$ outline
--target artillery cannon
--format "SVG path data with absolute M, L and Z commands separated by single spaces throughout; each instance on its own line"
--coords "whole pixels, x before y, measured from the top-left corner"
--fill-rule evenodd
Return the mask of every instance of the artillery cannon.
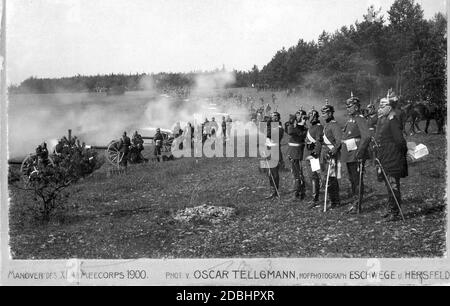
M 85 147 L 96 150 L 104 150 L 105 154 L 105 157 L 109 164 L 113 165 L 118 167 L 124 157 L 124 153 L 121 151 L 120 144 L 120 140 L 115 139 L 111 141 L 108 145 L 104 146 L 98 146 L 94 145 Z M 163 140 L 161 146 L 161 156 L 154 156 L 155 158 L 160 157 L 163 161 L 170 160 L 174 159 L 171 149 L 172 143 L 174 138 L 172 132 L 169 130 L 161 130 L 161 134 L 163 135 Z M 141 157 L 139 151 L 136 146 L 132 145 L 129 150 L 128 161 L 133 164 L 137 163 L 146 162 L 148 159 Z M 141 136 L 142 140 L 151 140 L 152 142 L 150 147 L 150 151 L 153 152 L 153 148 L 157 144 L 153 142 L 154 136 Z

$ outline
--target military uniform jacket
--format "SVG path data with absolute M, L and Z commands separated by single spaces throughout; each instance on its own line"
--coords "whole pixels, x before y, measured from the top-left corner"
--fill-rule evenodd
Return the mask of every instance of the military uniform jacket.
M 293 124 L 289 124 L 288 127 L 289 142 L 288 145 L 289 146 L 288 150 L 288 154 L 292 159 L 297 160 L 295 159 L 302 160 L 303 158 L 303 154 L 305 146 L 306 140 L 306 138 L 308 130 L 306 126 L 296 125 L 295 128 Z
M 324 127 L 322 141 L 321 159 L 323 162 L 326 158 L 326 156 L 330 150 L 334 150 L 337 154 L 337 158 L 339 159 L 339 152 L 341 147 L 342 131 L 341 129 L 335 120 L 331 120 L 330 122 L 326 123 Z
M 279 129 L 278 131 L 279 141 L 277 146 L 279 151 L 279 155 L 278 166 L 280 163 L 282 154 L 281 151 L 281 142 L 284 135 L 284 130 L 281 123 L 279 123 Z M 271 125 L 269 122 L 267 125 L 267 135 L 266 133 L 267 138 L 268 138 L 272 140 L 272 134 Z M 271 147 L 270 150 L 272 150 L 276 147 Z
M 127 136 L 123 137 L 122 137 L 119 144 L 120 152 L 128 152 L 129 148 L 131 145 L 131 141 L 129 137 Z
M 305 150 L 304 154 L 306 158 L 312 154 L 314 152 L 316 156 L 320 157 L 321 148 L 322 144 L 323 130 L 324 130 L 323 126 L 319 123 L 313 125 L 308 129 L 306 139 L 306 143 Z
M 406 177 L 408 174 L 407 159 L 407 146 L 405 138 L 403 136 L 401 124 L 395 112 L 391 112 L 387 117 L 382 117 L 378 119 L 375 139 L 379 146 L 377 149 L 377 156 L 381 163 L 387 175 L 399 178 Z
M 376 127 L 378 119 L 377 114 L 374 114 L 367 117 L 367 119 L 368 128 L 369 128 L 370 137 L 373 137 L 375 134 Z
M 354 117 L 350 117 L 345 125 L 343 130 L 341 154 L 341 161 L 347 163 L 354 162 L 358 162 L 358 157 L 364 159 L 368 158 L 367 154 L 367 150 L 370 140 L 370 133 L 368 125 L 366 120 L 363 115 L 358 115 Z M 353 144 L 356 143 L 356 146 Z

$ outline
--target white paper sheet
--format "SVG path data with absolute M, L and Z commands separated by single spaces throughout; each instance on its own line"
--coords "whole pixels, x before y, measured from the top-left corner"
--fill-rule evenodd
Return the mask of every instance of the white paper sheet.
M 316 171 L 320 171 L 320 162 L 318 158 L 311 158 L 310 161 L 311 166 L 311 170 L 314 172 Z
M 344 141 L 347 148 L 347 151 L 350 152 L 356 150 L 357 150 L 357 146 L 355 138 L 352 138 Z

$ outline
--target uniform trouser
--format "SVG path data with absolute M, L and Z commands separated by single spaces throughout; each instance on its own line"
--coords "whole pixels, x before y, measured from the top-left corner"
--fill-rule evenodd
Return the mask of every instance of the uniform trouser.
M 279 178 L 280 180 L 279 171 L 279 162 L 276 167 L 272 168 L 268 168 L 268 173 L 269 183 L 272 188 L 276 188 L 276 190 L 279 190 Z
M 155 146 L 154 150 L 154 154 L 158 160 L 159 162 L 159 156 L 161 155 L 161 151 L 162 147 L 160 146 Z
M 301 196 L 303 197 L 305 194 L 305 185 L 303 173 L 302 164 L 300 160 L 298 159 L 293 159 L 291 162 L 293 177 L 294 175 L 295 183 L 294 188 L 296 197 Z
M 387 182 L 385 178 L 385 183 L 388 193 L 389 196 L 387 204 L 387 210 L 391 213 L 395 215 L 399 214 L 399 208 L 396 203 L 389 186 L 388 181 L 391 186 L 399 205 L 401 205 L 402 200 L 401 202 L 400 183 L 400 178 L 387 175 L 388 182 Z
M 329 177 L 328 191 L 330 202 L 333 205 L 339 205 L 340 203 L 339 190 L 339 186 L 338 179 L 335 177 Z
M 119 163 L 122 166 L 127 166 L 128 158 L 128 156 L 129 152 L 124 150 L 120 151 L 119 150 L 121 157 L 121 159 Z
M 335 170 L 330 172 L 330 175 L 328 179 L 328 186 L 326 186 L 327 190 L 327 192 L 331 205 L 340 205 L 340 196 L 339 194 L 340 190 L 337 176 L 337 171 L 335 167 Z M 333 164 L 337 164 L 338 161 L 335 158 L 334 162 L 336 162 Z M 326 178 L 327 172 L 325 172 L 325 184 L 326 182 Z M 329 164 L 328 164 L 326 169 L 328 170 Z M 328 163 L 330 162 L 329 160 Z M 336 167 L 338 166 L 333 166 Z
M 359 163 L 357 162 L 349 162 L 348 164 L 347 162 L 347 167 L 349 178 L 351 185 L 351 196 L 353 197 L 358 195 L 359 191 L 359 184 L 360 174 Z M 361 184 L 362 188 L 362 193 L 364 193 L 364 179 L 362 176 L 362 180 Z M 364 168 L 364 164 L 363 162 L 363 166 Z
M 320 184 L 320 175 L 318 171 L 314 171 L 311 175 L 311 180 L 312 196 L 314 201 L 316 202 L 319 200 Z

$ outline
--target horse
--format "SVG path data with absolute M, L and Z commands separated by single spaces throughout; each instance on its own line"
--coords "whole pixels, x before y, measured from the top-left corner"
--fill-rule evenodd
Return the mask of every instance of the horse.
M 436 103 L 432 102 L 415 102 L 413 103 L 408 103 L 400 107 L 400 117 L 404 128 L 408 119 L 410 120 L 410 134 L 412 135 L 417 133 L 416 128 L 420 132 L 422 131 L 419 126 L 419 122 L 426 119 L 425 133 L 428 134 L 428 130 L 431 120 L 435 120 L 438 128 L 437 134 L 443 134 L 443 127 L 445 123 L 446 112 L 444 107 L 440 106 Z

